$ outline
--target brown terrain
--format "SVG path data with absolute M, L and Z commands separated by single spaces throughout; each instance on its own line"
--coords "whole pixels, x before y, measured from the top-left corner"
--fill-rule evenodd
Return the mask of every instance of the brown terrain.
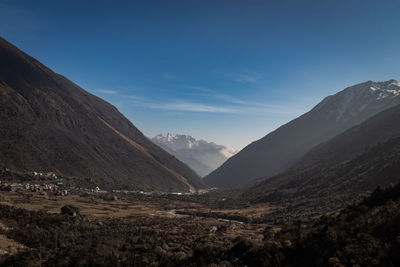
M 24 53 L 0 37 L 0 166 L 22 171 L 55 172 L 59 175 L 91 180 L 103 188 L 116 189 L 140 189 L 170 192 L 189 192 L 206 187 L 198 176 L 187 166 L 151 142 L 127 119 L 112 105 L 86 91 L 64 77 L 55 73 L 33 58 Z
M 3 170 L 1 178 L 0 206 L 4 208 L 9 207 L 26 212 L 37 212 L 43 216 L 62 216 L 62 207 L 71 206 L 80 210 L 74 218 L 80 221 L 105 229 L 114 224 L 120 227 L 127 227 L 132 224 L 139 228 L 125 231 L 134 231 L 158 233 L 163 236 L 160 245 L 155 247 L 162 253 L 176 259 L 188 257 L 194 253 L 194 247 L 205 242 L 205 244 L 233 244 L 239 235 L 261 245 L 263 238 L 263 232 L 267 224 L 258 222 L 260 214 L 266 214 L 273 208 L 269 205 L 265 204 L 243 207 L 241 203 L 225 205 L 223 200 L 216 194 L 209 196 L 202 194 L 171 194 L 151 192 L 113 192 L 95 189 L 78 188 L 67 183 L 57 185 L 61 179 L 35 179 L 31 177 L 25 180 L 21 173 L 17 174 Z M 19 242 L 11 233 L 15 223 L 6 216 L 2 216 L 0 220 L 0 251 L 5 258 L 32 250 Z M 151 240 L 144 244 L 138 242 L 134 249 L 144 249 L 148 246 L 153 246 L 156 240 Z M 35 259 L 44 262 L 48 262 L 50 256 L 43 255 L 43 259 Z M 122 242 L 118 236 L 116 242 Z M 108 244 L 112 247 L 116 244 Z
M 336 212 L 332 215 L 316 216 L 312 223 L 289 217 L 289 223 L 282 222 L 278 213 L 284 206 L 263 203 L 252 205 L 230 199 L 227 192 L 212 191 L 201 194 L 167 194 L 144 192 L 114 192 L 63 185 L 56 186 L 51 180 L 22 180 L 9 179 L 12 173 L 5 171 L 1 174 L 0 209 L 0 265 L 5 266 L 89 266 L 125 266 L 129 265 L 164 266 L 315 266 L 343 266 L 358 264 L 365 266 L 383 265 L 394 266 L 400 262 L 398 251 L 400 247 L 398 225 L 400 217 L 400 186 L 378 189 L 368 198 L 357 204 Z M 303 212 L 303 218 L 307 219 L 308 214 Z

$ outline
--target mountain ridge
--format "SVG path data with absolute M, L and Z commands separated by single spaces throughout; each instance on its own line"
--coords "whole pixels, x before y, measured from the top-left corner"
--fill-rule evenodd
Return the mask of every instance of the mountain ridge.
M 55 73 L 35 59 L 26 54 L 0 37 L 0 94 L 1 138 L 0 164 L 11 168 L 29 170 L 41 169 L 55 171 L 65 176 L 94 177 L 97 183 L 108 188 L 122 188 L 169 191 L 187 191 L 205 187 L 197 175 L 185 165 L 152 143 L 127 119 L 112 105 L 84 90 L 63 76 Z M 148 151 L 147 155 L 141 147 Z
M 325 98 L 308 112 L 280 127 L 258 140 L 253 142 L 227 161 L 204 179 L 210 185 L 224 188 L 243 185 L 254 179 L 274 175 L 286 169 L 296 162 L 300 157 L 315 146 L 330 139 L 344 131 L 366 120 L 376 114 L 400 103 L 400 85 L 395 79 L 384 82 L 377 82 L 369 81 L 348 87 L 333 95 Z
M 258 182 L 249 189 L 244 194 L 256 201 L 283 201 L 287 200 L 296 201 L 305 201 L 309 203 L 313 200 L 320 202 L 333 203 L 340 195 L 342 200 L 351 201 L 373 189 L 377 186 L 386 186 L 391 183 L 398 183 L 400 179 L 399 173 L 400 169 L 400 104 L 379 113 L 364 122 L 349 129 L 328 141 L 317 146 L 308 152 L 290 168 L 285 172 Z

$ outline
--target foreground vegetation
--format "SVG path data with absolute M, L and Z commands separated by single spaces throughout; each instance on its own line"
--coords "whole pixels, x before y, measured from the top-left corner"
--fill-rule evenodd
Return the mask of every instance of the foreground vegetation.
M 201 266 L 215 264 L 225 266 L 238 265 L 259 266 L 334 266 L 351 265 L 372 266 L 382 265 L 389 266 L 400 266 L 400 260 L 400 184 L 383 189 L 378 188 L 370 196 L 359 203 L 349 206 L 336 215 L 323 216 L 314 225 L 306 225 L 300 221 L 282 226 L 280 230 L 267 226 L 260 229 L 242 226 L 226 222 L 217 222 L 195 217 L 164 218 L 156 216 L 140 216 L 117 218 L 96 218 L 82 215 L 72 216 L 65 214 L 51 214 L 40 211 L 31 211 L 4 205 L 0 205 L 0 216 L 2 224 L 6 226 L 1 229 L 2 234 L 27 248 L 13 255 L 4 255 L 1 259 L 1 266 L 31 266 L 35 265 L 52 266 L 74 266 L 87 265 L 124 266 L 128 265 Z M 254 233 L 250 236 L 247 231 L 252 228 Z

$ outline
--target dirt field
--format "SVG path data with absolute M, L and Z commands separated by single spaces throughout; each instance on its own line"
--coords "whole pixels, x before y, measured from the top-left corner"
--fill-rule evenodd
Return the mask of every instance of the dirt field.
M 261 242 L 266 224 L 259 224 L 243 223 L 239 220 L 235 220 L 236 217 L 251 220 L 262 214 L 268 213 L 272 208 L 265 205 L 255 206 L 242 209 L 224 209 L 212 208 L 204 204 L 182 200 L 177 197 L 171 200 L 167 197 L 153 196 L 147 196 L 123 194 L 83 194 L 85 195 L 74 194 L 66 196 L 59 196 L 43 195 L 38 192 L 21 191 L 17 192 L 1 192 L 1 199 L 0 204 L 32 211 L 40 211 L 53 214 L 60 213 L 61 207 L 69 205 L 79 208 L 81 215 L 91 220 L 106 220 L 118 218 L 125 221 L 134 221 L 138 218 L 144 218 L 151 224 L 155 225 L 161 220 L 172 221 L 166 230 L 161 226 L 156 228 L 171 235 L 179 237 L 183 232 L 186 227 L 191 227 L 196 224 L 198 237 L 205 237 L 217 233 L 227 238 L 234 238 L 238 236 L 243 236 L 255 242 Z M 24 248 L 3 236 L 1 249 L 5 249 L 9 244 L 13 249 L 8 249 L 9 253 L 15 253 L 19 249 Z M 219 231 L 223 228 L 223 232 Z M 179 213 L 186 213 L 185 215 Z
M 36 192 L 2 192 L 2 198 L 0 204 L 8 205 L 29 210 L 42 211 L 50 213 L 59 213 L 62 206 L 67 205 L 75 206 L 79 208 L 81 214 L 85 216 L 108 217 L 152 216 L 175 217 L 167 212 L 174 209 L 177 213 L 184 212 L 192 213 L 193 217 L 197 213 L 206 213 L 210 212 L 230 216 L 239 216 L 251 219 L 257 218 L 261 214 L 265 214 L 275 209 L 267 205 L 259 205 L 241 209 L 223 209 L 213 208 L 203 204 L 181 200 L 174 200 L 164 199 L 157 197 L 138 197 L 126 195 L 116 195 L 112 196 L 100 194 L 94 194 L 90 196 L 69 195 L 67 196 L 52 196 L 42 195 Z

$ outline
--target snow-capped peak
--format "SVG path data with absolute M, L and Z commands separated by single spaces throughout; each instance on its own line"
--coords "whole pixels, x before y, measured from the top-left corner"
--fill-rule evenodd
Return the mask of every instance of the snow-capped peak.
M 367 112 L 374 109 L 382 109 L 381 106 L 387 108 L 395 105 L 400 104 L 400 83 L 395 80 L 390 80 L 385 82 L 378 82 L 370 81 L 349 87 L 334 95 L 327 97 L 316 106 L 314 110 L 320 112 L 325 109 L 328 119 L 334 119 L 335 121 L 346 120 L 350 120 L 361 112 Z
M 400 83 L 394 80 L 390 80 L 390 81 L 378 83 L 374 83 L 374 86 L 370 86 L 370 89 L 375 95 L 376 100 L 378 100 L 386 98 L 391 98 L 396 97 L 400 95 Z
M 166 150 L 187 164 L 201 176 L 205 176 L 206 175 L 221 165 L 225 161 L 238 152 L 234 149 L 225 147 L 225 146 L 216 144 L 213 142 L 208 142 L 204 140 L 196 140 L 193 136 L 178 134 L 174 136 L 169 133 L 167 134 L 160 134 L 151 139 L 152 141 Z

